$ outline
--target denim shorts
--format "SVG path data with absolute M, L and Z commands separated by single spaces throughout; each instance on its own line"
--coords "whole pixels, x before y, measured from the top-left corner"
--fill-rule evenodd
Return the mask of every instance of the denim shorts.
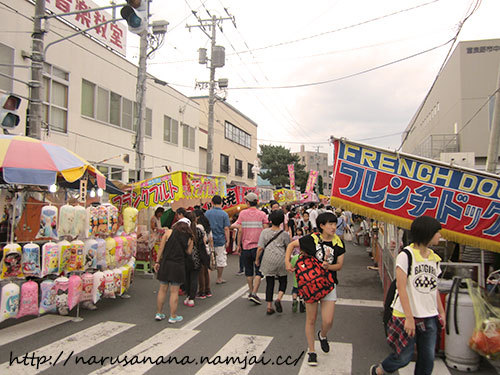
M 335 288 L 328 294 L 319 301 L 337 301 L 337 286 L 335 286 Z

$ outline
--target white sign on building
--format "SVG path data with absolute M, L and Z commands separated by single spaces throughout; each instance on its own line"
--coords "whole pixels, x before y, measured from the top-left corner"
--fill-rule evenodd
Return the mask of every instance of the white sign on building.
M 102 42 L 112 49 L 126 57 L 126 42 L 127 28 L 125 24 L 115 23 L 108 23 L 91 30 L 86 33 Z M 75 26 L 81 29 L 86 29 L 97 25 L 112 19 L 112 15 L 104 10 L 95 11 L 65 16 L 63 18 Z M 65 13 L 101 7 L 90 0 L 46 0 L 46 8 L 56 14 Z

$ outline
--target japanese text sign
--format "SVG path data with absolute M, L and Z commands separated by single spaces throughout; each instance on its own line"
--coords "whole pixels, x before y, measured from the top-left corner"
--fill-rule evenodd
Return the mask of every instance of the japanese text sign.
M 389 222 L 408 229 L 415 218 L 424 215 L 436 218 L 443 227 L 442 233 L 445 238 L 460 243 L 500 252 L 500 179 L 496 176 L 471 170 L 448 166 L 442 163 L 373 148 L 368 146 L 335 140 L 334 145 L 334 160 L 332 198 L 334 205 L 350 209 L 354 212 Z
M 235 186 L 226 189 L 227 191 L 226 197 L 222 198 L 222 209 L 225 210 L 229 209 L 241 204 L 245 204 L 245 197 L 247 193 L 252 192 L 258 194 L 256 187 L 251 187 Z M 212 205 L 211 202 L 208 202 L 203 205 L 203 208 L 207 210 L 211 208 Z
M 107 23 L 91 30 L 87 31 L 88 34 L 102 42 L 112 49 L 126 57 L 126 42 L 127 28 L 125 24 L 116 22 L 117 23 Z M 112 19 L 112 15 L 103 10 L 94 11 L 64 16 L 62 18 L 82 30 L 101 24 Z M 47 9 L 57 14 L 84 10 L 89 9 L 99 8 L 100 6 L 89 0 L 45 0 Z
M 150 179 L 139 182 L 133 185 L 131 191 L 121 195 L 111 195 L 111 203 L 120 209 L 129 206 L 139 209 L 147 207 L 165 204 L 184 198 L 191 199 L 198 199 L 209 198 L 215 195 L 226 196 L 226 185 L 225 178 L 178 171 L 173 173 Z

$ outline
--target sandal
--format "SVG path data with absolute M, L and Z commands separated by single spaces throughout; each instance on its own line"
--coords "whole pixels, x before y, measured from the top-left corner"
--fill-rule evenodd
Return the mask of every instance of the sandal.
M 267 315 L 271 315 L 275 313 L 275 310 L 271 308 L 268 308 L 266 312 Z

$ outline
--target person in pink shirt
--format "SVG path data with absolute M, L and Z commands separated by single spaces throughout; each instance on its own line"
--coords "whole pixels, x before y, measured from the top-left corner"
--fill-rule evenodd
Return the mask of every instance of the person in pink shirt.
M 262 276 L 258 268 L 255 264 L 259 238 L 263 228 L 267 228 L 268 220 L 267 215 L 257 208 L 258 201 L 258 197 L 255 193 L 251 192 L 246 195 L 245 199 L 250 207 L 240 212 L 238 219 L 230 228 L 238 228 L 238 252 L 241 252 L 249 289 L 249 294 L 248 299 L 257 304 L 261 304 L 261 300 L 257 295 L 258 290 Z

